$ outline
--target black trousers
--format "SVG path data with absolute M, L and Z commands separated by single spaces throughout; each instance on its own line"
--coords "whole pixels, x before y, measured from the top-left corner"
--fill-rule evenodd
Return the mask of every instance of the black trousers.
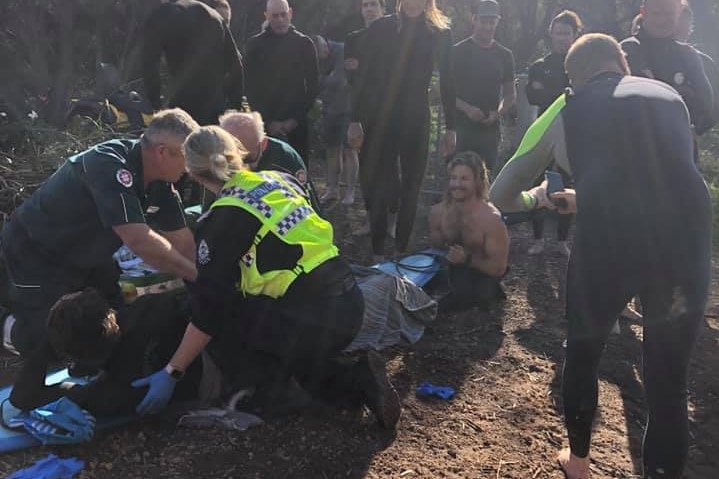
M 61 296 L 90 287 L 96 288 L 114 308 L 123 305 L 121 291 L 118 283 L 120 270 L 110 256 L 101 266 L 89 269 L 74 269 L 58 264 L 59 260 L 36 248 L 21 226 L 11 220 L 4 227 L 2 233 L 2 245 L 5 256 L 9 287 L 8 298 L 10 311 L 16 319 L 11 338 L 14 347 L 22 354 L 29 353 L 45 338 L 47 318 L 50 309 Z
M 320 389 L 322 384 L 347 374 L 347 366 L 336 357 L 352 340 L 360 329 L 364 312 L 364 302 L 360 288 L 356 285 L 340 296 L 309 298 L 301 303 L 285 304 L 282 300 L 249 296 L 237 301 L 233 314 L 233 320 L 223 326 L 222 332 L 214 337 L 208 348 L 208 352 L 221 370 L 231 377 L 242 377 L 246 384 L 270 384 L 293 376 L 310 390 Z
M 428 159 L 429 139 L 429 109 L 421 109 L 418 114 L 404 119 L 383 120 L 378 124 L 365 124 L 365 142 L 360 157 L 360 183 L 370 222 L 372 249 L 375 254 L 383 254 L 387 227 L 387 211 L 398 212 L 395 242 L 398 250 L 403 252 L 407 249 L 416 216 L 417 206 Z
M 491 127 L 486 127 L 480 124 L 473 123 L 460 118 L 457 127 L 457 152 L 472 151 L 478 154 L 483 160 L 487 169 L 491 172 L 493 176 L 496 176 L 503 165 L 498 165 L 498 154 L 501 137 L 499 123 Z
M 493 277 L 475 269 L 462 265 L 449 265 L 448 269 L 438 276 L 436 283 L 448 282 L 449 292 L 439 300 L 439 306 L 440 312 L 458 311 L 475 307 L 487 307 L 496 302 L 507 298 L 502 288 L 500 278 Z M 441 288 L 441 283 L 436 285 Z
M 633 296 L 639 295 L 643 306 L 643 380 L 649 414 L 643 450 L 645 478 L 680 479 L 686 460 L 688 447 L 687 389 L 687 371 L 692 350 L 703 319 L 710 283 L 711 247 L 711 223 L 701 218 L 695 231 L 688 229 L 667 229 L 665 237 L 675 233 L 669 240 L 653 237 L 653 243 L 638 241 L 631 245 L 631 235 L 625 236 L 626 240 L 602 247 L 595 241 L 588 240 L 579 224 L 568 268 L 566 314 L 569 328 L 562 391 L 566 424 L 572 453 L 583 458 L 589 451 L 592 424 L 597 404 L 599 363 L 609 333 L 619 313 Z M 708 216 L 699 211 L 693 211 L 697 217 Z M 665 242 L 665 246 L 653 247 L 658 242 Z
M 298 124 L 296 128 L 290 132 L 284 140 L 288 143 L 296 150 L 303 160 L 309 172 L 309 128 L 307 122 L 305 121 Z

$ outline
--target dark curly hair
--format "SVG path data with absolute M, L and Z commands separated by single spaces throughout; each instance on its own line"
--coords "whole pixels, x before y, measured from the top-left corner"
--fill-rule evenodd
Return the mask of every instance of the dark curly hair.
M 59 357 L 79 361 L 94 362 L 106 358 L 114 345 L 119 340 L 120 330 L 116 316 L 116 311 L 110 307 L 106 300 L 93 288 L 88 288 L 82 291 L 64 295 L 51 308 L 48 317 L 48 341 Z
M 563 10 L 552 19 L 550 26 L 550 31 L 556 23 L 563 23 L 571 27 L 576 35 L 580 35 L 583 31 L 584 27 L 583 23 L 579 15 L 575 12 L 571 10 Z

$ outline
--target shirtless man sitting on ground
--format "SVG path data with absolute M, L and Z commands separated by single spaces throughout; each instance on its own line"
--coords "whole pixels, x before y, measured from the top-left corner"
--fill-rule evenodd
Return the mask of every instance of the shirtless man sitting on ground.
M 448 164 L 449 185 L 444 200 L 432 207 L 429 218 L 430 240 L 433 247 L 448 250 L 446 258 L 449 263 L 450 293 L 440 301 L 440 309 L 463 309 L 475 306 L 486 306 L 494 301 L 505 297 L 500 284 L 500 279 L 506 273 L 509 247 L 509 236 L 498 209 L 488 202 L 488 173 L 480 156 L 473 152 L 458 153 Z

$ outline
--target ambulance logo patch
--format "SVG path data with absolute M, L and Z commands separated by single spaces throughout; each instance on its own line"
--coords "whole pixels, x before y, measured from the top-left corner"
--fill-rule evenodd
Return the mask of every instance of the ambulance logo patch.
M 197 259 L 199 264 L 204 265 L 208 264 L 211 260 L 210 255 L 210 251 L 208 246 L 205 240 L 202 240 L 199 244 L 197 254 Z
M 685 80 L 685 75 L 681 72 L 677 72 L 674 76 L 674 82 L 676 85 L 680 85 L 684 84 Z
M 133 176 L 131 172 L 126 169 L 119 169 L 116 174 L 116 178 L 119 183 L 125 187 L 128 188 L 132 187 L 133 183 Z

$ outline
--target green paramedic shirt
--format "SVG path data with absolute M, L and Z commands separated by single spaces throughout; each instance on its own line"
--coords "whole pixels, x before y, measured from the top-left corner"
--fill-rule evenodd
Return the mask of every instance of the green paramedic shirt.
M 14 217 L 25 229 L 36 247 L 57 259 L 58 263 L 67 267 L 82 269 L 91 268 L 107 262 L 122 243 L 111 227 L 127 224 L 146 223 L 160 231 L 174 231 L 187 226 L 179 197 L 170 183 L 153 182 L 144 190 L 140 140 L 111 140 L 97 145 L 68 159 L 30 198 L 15 211 Z

